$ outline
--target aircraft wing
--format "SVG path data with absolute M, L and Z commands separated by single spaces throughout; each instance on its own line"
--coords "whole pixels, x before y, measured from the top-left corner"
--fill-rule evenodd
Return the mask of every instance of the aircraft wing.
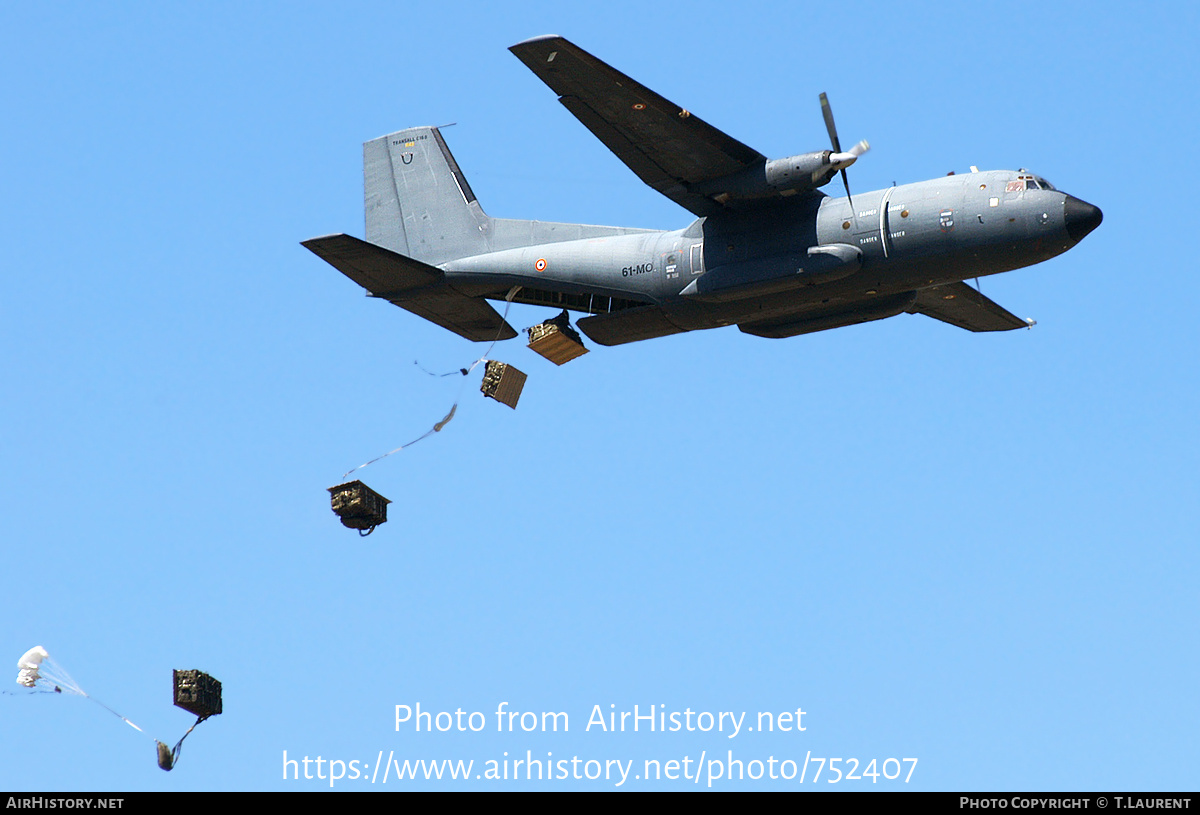
M 469 297 L 450 287 L 440 269 L 346 234 L 338 234 L 303 241 L 303 245 L 370 292 L 372 296 L 384 299 L 470 340 L 482 342 L 515 337 L 517 333 L 484 299 Z
M 1003 331 L 1030 327 L 1032 323 L 1017 317 L 964 282 L 958 282 L 921 290 L 912 306 L 908 308 L 909 313 L 920 313 L 973 332 Z
M 700 217 L 722 210 L 721 205 L 704 195 L 689 192 L 688 186 L 723 177 L 765 162 L 765 157 L 652 91 L 559 36 L 534 38 L 513 46 L 509 49 L 559 96 L 559 101 L 647 184 Z

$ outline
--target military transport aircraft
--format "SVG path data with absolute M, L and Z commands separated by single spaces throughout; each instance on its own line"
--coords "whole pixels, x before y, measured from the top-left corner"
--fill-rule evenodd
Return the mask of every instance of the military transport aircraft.
M 364 144 L 366 242 L 342 233 L 308 240 L 302 244 L 379 298 L 383 298 L 475 342 L 511 338 L 517 333 L 486 300 L 528 303 L 587 313 L 576 326 L 594 341 L 607 346 L 733 324 L 751 335 L 781 338 L 917 312 L 971 331 L 1002 331 L 1030 326 L 963 281 L 1031 265 L 1067 251 L 1101 223 L 1102 212 L 1027 171 L 976 171 L 851 195 L 845 172 L 869 147 L 864 140 L 843 153 L 825 94 L 820 99 L 832 149 L 770 160 L 562 38 L 549 35 L 521 42 L 509 49 L 559 96 L 559 101 L 646 183 L 699 218 L 682 230 L 665 231 L 491 218 L 485 214 L 437 127 L 413 127 Z M 847 197 L 830 197 L 818 190 L 840 172 Z

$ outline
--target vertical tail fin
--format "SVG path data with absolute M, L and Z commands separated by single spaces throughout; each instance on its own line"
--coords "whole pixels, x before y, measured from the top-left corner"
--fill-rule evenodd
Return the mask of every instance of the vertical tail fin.
M 422 127 L 408 129 L 364 143 L 364 177 L 366 241 L 433 265 L 453 259 L 488 251 L 486 234 L 489 222 L 437 128 Z

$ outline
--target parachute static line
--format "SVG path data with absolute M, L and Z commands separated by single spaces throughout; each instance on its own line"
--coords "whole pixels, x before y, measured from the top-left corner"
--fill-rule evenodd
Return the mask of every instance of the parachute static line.
M 428 375 L 441 377 L 459 375 L 464 376 L 464 381 L 447 414 L 428 431 L 419 437 L 388 452 L 347 471 L 342 476 L 343 481 L 352 474 L 419 442 L 440 431 L 453 419 L 466 385 L 465 379 L 478 366 L 489 361 L 488 356 L 498 341 L 504 328 L 513 299 L 520 290 L 521 286 L 513 286 L 505 296 L 506 304 L 502 318 L 502 325 L 482 356 L 474 361 L 469 367 L 442 374 L 436 374 L 427 370 L 416 361 L 413 363 Z

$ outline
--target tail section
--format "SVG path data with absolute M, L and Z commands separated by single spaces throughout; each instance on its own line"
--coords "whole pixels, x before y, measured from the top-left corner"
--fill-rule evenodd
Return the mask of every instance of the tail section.
M 648 232 L 652 230 L 489 218 L 484 212 L 437 128 L 420 127 L 400 131 L 363 144 L 366 241 L 342 233 L 303 241 L 303 245 L 372 293 L 472 341 L 494 341 L 516 337 L 516 332 L 486 300 L 500 300 L 513 283 L 499 274 L 492 290 L 484 277 L 483 293 L 468 295 L 455 288 L 439 264 L 492 252 L 547 243 Z M 471 291 L 479 291 L 479 280 L 474 280 Z
M 437 128 L 421 127 L 405 130 L 364 143 L 364 186 L 367 241 L 406 256 L 434 265 L 453 259 L 488 252 L 486 234 L 489 221 Z

